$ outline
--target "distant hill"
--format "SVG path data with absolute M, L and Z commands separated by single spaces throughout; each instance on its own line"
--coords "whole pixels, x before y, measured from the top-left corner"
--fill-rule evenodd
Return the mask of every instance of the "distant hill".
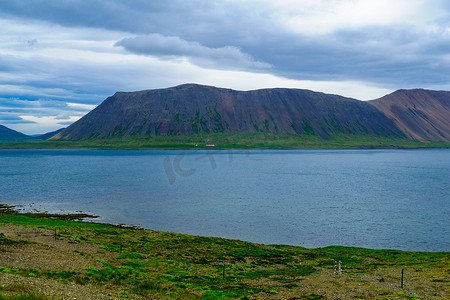
M 376 100 L 370 101 L 371 103 L 393 121 L 396 125 L 408 138 L 423 141 L 427 140 L 432 141 L 446 141 L 450 142 L 450 92 L 446 91 L 434 91 L 419 89 L 411 90 L 400 90 Z
M 55 131 L 39 135 L 30 136 L 11 129 L 5 126 L 1 125 L 0 126 L 0 143 L 19 142 L 26 142 L 41 141 L 46 140 L 54 136 L 63 130 L 65 129 L 63 128 L 59 129 Z
M 33 137 L 26 135 L 11 129 L 2 125 L 0 125 L 0 143 L 17 142 L 26 142 L 35 140 Z
M 328 140 L 334 134 L 357 135 L 362 134 L 380 137 L 405 137 L 404 133 L 394 124 L 393 120 L 387 117 L 374 106 L 366 102 L 335 95 L 297 89 L 264 89 L 252 91 L 241 91 L 191 84 L 187 84 L 176 87 L 135 92 L 119 92 L 108 98 L 96 108 L 79 120 L 55 136 L 51 140 L 77 140 L 89 138 L 127 137 L 137 135 L 143 136 L 204 134 L 217 133 L 248 133 L 261 132 L 291 134 L 305 134 L 316 135 Z
M 36 139 L 39 140 L 46 140 L 54 136 L 66 128 L 61 128 L 55 131 L 50 132 L 43 134 L 35 136 Z

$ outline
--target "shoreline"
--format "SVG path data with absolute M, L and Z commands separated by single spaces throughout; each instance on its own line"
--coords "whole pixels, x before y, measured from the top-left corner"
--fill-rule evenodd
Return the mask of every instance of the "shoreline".
M 171 234 L 175 234 L 208 238 L 216 238 L 241 242 L 258 244 L 267 246 L 276 245 L 291 247 L 299 247 L 312 250 L 330 247 L 359 248 L 373 250 L 387 250 L 407 252 L 440 253 L 450 253 L 448 250 L 438 250 L 434 251 L 426 250 L 412 250 L 393 248 L 383 248 L 363 247 L 357 246 L 329 245 L 318 247 L 306 247 L 298 245 L 286 244 L 272 244 L 260 243 L 252 241 L 232 238 L 226 238 L 218 236 L 206 236 L 195 234 L 190 234 L 171 231 L 164 231 L 148 228 L 133 224 L 129 224 L 105 222 L 99 222 L 94 219 L 101 218 L 101 216 L 77 210 L 76 212 L 62 213 L 50 213 L 46 211 L 38 211 L 36 208 L 31 210 L 35 212 L 27 211 L 22 212 L 15 207 L 23 207 L 23 205 L 12 205 L 0 203 L 0 214 L 5 214 L 31 216 L 41 218 L 45 218 L 57 220 L 80 222 L 81 223 L 100 225 L 105 225 L 125 229 L 156 231 Z
M 23 207 L 23 205 L 14 205 L 4 204 L 0 203 L 0 214 L 22 215 L 27 216 L 32 216 L 40 218 L 47 218 L 57 220 L 73 221 L 91 224 L 106 225 L 114 227 L 127 229 L 146 230 L 152 230 L 135 225 L 131 224 L 118 224 L 106 222 L 97 222 L 93 220 L 101 217 L 101 216 L 80 211 L 69 213 L 50 213 L 46 211 L 39 211 L 35 209 L 31 210 L 35 212 L 27 211 L 22 212 L 15 207 Z
M 134 136 L 123 138 L 119 137 L 101 138 L 95 138 L 80 140 L 50 140 L 31 142 L 18 142 L 0 143 L 0 149 L 96 149 L 133 150 L 137 149 L 148 150 L 193 150 L 246 149 L 383 149 L 428 148 L 450 148 L 450 141 L 421 141 L 404 138 L 396 138 L 378 137 L 366 135 L 346 135 L 338 134 L 326 139 L 313 135 L 293 135 L 258 133 L 239 133 L 237 134 L 184 135 L 164 136 Z
M 174 148 L 166 147 L 127 147 L 123 148 L 119 147 L 47 147 L 25 148 L 18 147 L 16 148 L 2 147 L 0 143 L 0 150 L 168 150 L 193 151 L 204 150 L 208 151 L 221 150 L 397 150 L 395 149 L 402 150 L 435 149 L 450 149 L 450 146 L 434 147 L 420 146 L 416 147 L 394 146 L 362 146 L 340 147 L 319 147 L 315 148 L 287 147 L 202 147 L 194 148 L 188 147 L 184 148 L 172 147 Z
M 281 299 L 355 299 L 359 298 L 444 299 L 450 297 L 448 274 L 450 267 L 449 252 L 421 252 L 333 246 L 311 249 L 295 246 L 257 244 L 235 240 L 120 227 L 102 223 L 95 223 L 46 218 L 42 215 L 6 214 L 0 212 L 0 297 L 13 297 L 26 295 L 38 299 L 58 299 L 70 295 L 84 300 L 88 295 L 93 299 L 166 299 L 227 298 L 260 299 L 274 298 Z M 405 277 L 404 287 L 400 275 L 404 273 Z M 2 206 L 12 212 L 14 207 Z

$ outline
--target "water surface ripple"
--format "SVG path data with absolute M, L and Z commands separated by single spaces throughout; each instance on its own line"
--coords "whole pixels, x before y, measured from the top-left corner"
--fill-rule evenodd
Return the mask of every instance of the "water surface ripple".
M 449 251 L 450 231 L 449 213 L 450 169 L 450 149 L 379 150 L 235 150 L 184 151 L 158 150 L 0 150 L 0 203 L 17 204 L 52 212 L 84 210 L 101 215 L 106 222 L 133 224 L 151 229 L 209 236 L 217 236 L 269 244 L 289 244 L 307 247 L 319 247 L 334 245 L 432 251 Z

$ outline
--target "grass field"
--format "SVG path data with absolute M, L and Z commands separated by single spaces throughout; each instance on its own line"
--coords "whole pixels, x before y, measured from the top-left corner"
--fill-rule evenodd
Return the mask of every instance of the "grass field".
M 0 144 L 0 149 L 32 149 L 47 148 L 51 149 L 66 148 L 91 148 L 114 149 L 186 149 L 211 148 L 206 146 L 207 143 L 214 144 L 215 148 L 298 148 L 302 149 L 321 148 L 321 149 L 356 148 L 450 148 L 450 142 L 423 142 L 406 139 L 383 138 L 366 135 L 355 135 L 351 136 L 342 134 L 333 136 L 330 140 L 326 140 L 314 135 L 293 135 L 262 133 L 241 133 L 239 134 L 228 134 L 194 135 L 183 136 L 179 135 L 146 137 L 136 136 L 125 138 L 116 137 L 101 139 L 90 139 L 74 141 L 49 141 L 14 143 L 6 143 Z
M 65 285 L 75 294 L 80 289 L 94 289 L 97 296 L 106 295 L 108 299 L 124 298 L 139 299 L 177 298 L 182 299 L 224 299 L 228 298 L 255 299 L 263 298 L 298 299 L 450 299 L 450 264 L 449 252 L 407 252 L 396 250 L 378 250 L 335 246 L 313 249 L 283 245 L 263 245 L 234 240 L 119 227 L 108 225 L 53 219 L 47 217 L 18 214 L 12 210 L 4 209 L 0 216 L 0 299 L 58 299 L 59 294 L 49 292 L 41 286 L 52 287 L 52 291 L 63 290 Z M 15 277 L 15 285 L 2 282 L 6 275 Z M 21 285 L 17 283 L 19 278 L 33 282 Z M 404 270 L 403 289 L 401 285 L 402 269 Z

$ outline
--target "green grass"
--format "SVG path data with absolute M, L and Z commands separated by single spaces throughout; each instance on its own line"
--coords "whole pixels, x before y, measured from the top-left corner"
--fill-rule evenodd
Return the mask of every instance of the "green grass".
M 34 292 L 30 287 L 23 284 L 19 284 L 14 282 L 12 283 L 0 286 L 0 300 L 48 300 L 49 298 L 43 295 Z
M 319 272 L 323 269 L 335 270 L 337 261 L 341 261 L 343 272 L 352 274 L 372 272 L 381 268 L 394 267 L 445 270 L 449 270 L 449 252 L 407 252 L 396 250 L 377 250 L 336 246 L 314 249 L 282 245 L 262 245 L 227 239 L 186 235 L 148 230 L 115 227 L 107 224 L 99 224 L 50 219 L 33 216 L 12 214 L 0 214 L 0 224 L 13 224 L 22 226 L 46 228 L 52 231 L 56 230 L 58 239 L 72 243 L 91 243 L 99 246 L 100 251 L 93 257 L 93 266 L 70 272 L 62 270 L 35 270 L 0 267 L 0 272 L 11 273 L 23 276 L 58 279 L 62 282 L 72 281 L 80 284 L 111 285 L 119 287 L 125 293 L 130 293 L 144 296 L 157 295 L 162 297 L 218 299 L 225 298 L 237 298 L 255 295 L 272 295 L 284 288 L 295 289 L 301 285 L 302 280 Z M 321 295 L 310 294 L 302 299 L 321 299 Z M 7 246 L 10 240 L 0 235 L 0 242 Z M 82 257 L 88 257 L 82 251 L 74 251 Z M 440 282 L 446 278 L 441 276 L 436 279 Z
M 5 237 L 3 233 L 0 233 L 0 245 L 11 245 L 15 243 L 16 243 L 16 242 L 12 240 Z
M 0 144 L 0 149 L 34 149 L 45 148 L 56 149 L 87 148 L 116 149 L 186 149 L 211 148 L 204 145 L 208 142 L 215 144 L 216 148 L 330 148 L 332 149 L 341 148 L 426 148 L 435 147 L 446 148 L 450 147 L 450 142 L 422 142 L 413 140 L 376 137 L 368 135 L 348 135 L 340 134 L 333 136 L 330 140 L 326 140 L 314 135 L 293 135 L 269 133 L 256 133 L 222 134 L 219 133 L 215 134 L 196 134 L 185 136 L 178 135 L 166 136 L 134 136 L 126 138 L 115 137 L 111 138 L 99 139 L 94 138 L 76 141 L 48 141 Z

